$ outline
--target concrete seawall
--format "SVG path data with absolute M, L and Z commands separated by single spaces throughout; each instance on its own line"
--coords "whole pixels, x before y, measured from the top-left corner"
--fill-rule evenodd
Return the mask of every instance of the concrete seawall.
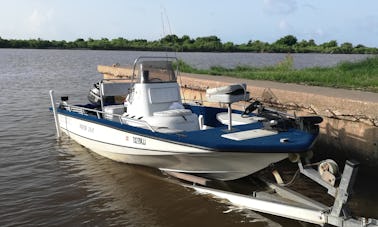
M 285 110 L 290 113 L 295 113 L 298 115 L 319 115 L 323 117 L 324 121 L 320 126 L 321 132 L 317 145 L 321 147 L 327 147 L 328 151 L 332 150 L 341 152 L 349 158 L 354 158 L 365 164 L 372 166 L 378 162 L 378 94 L 369 92 L 300 85 L 279 83 L 277 82 L 250 80 L 220 76 L 201 75 L 181 73 L 181 77 L 180 82 L 185 99 L 206 101 L 205 92 L 207 88 L 222 86 L 234 83 L 246 83 L 252 98 L 261 101 L 266 105 Z

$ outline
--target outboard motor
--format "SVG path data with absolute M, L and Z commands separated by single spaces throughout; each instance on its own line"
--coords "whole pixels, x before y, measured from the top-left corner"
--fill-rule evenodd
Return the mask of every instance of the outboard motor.
M 94 85 L 93 83 L 93 88 L 90 89 L 88 96 L 88 100 L 93 104 L 100 105 L 101 103 L 99 83 L 95 83 Z

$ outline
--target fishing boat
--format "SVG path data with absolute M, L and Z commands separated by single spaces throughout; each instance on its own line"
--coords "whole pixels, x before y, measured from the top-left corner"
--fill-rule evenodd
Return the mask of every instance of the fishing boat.
M 257 101 L 252 100 L 245 84 L 234 84 L 227 86 L 207 89 L 206 93 L 207 101 L 220 104 L 222 107 L 207 106 L 197 102 L 186 102 L 182 99 L 177 79 L 178 71 L 175 57 L 139 57 L 133 63 L 131 80 L 103 79 L 94 85 L 88 94 L 89 103 L 79 104 L 70 104 L 67 97 L 62 97 L 60 102 L 56 103 L 53 91 L 50 91 L 52 105 L 51 109 L 54 114 L 57 132 L 63 132 L 78 143 L 98 154 L 118 162 L 148 166 L 175 173 L 186 173 L 198 176 L 225 181 L 245 177 L 287 157 L 302 157 L 310 151 L 319 133 L 318 125 L 323 119 L 317 116 L 296 116 L 268 108 Z M 233 109 L 232 104 L 245 101 L 246 107 L 242 110 Z M 126 97 L 122 102 L 116 102 L 116 97 Z
M 62 95 L 60 103 L 55 102 L 54 92 L 50 89 L 51 107 L 54 117 L 58 138 L 63 132 L 80 144 L 101 155 L 115 161 L 157 168 L 174 177 L 189 183 L 179 183 L 184 186 L 192 188 L 200 193 L 205 193 L 244 208 L 319 225 L 348 226 L 378 226 L 378 220 L 371 218 L 355 218 L 349 213 L 347 202 L 357 175 L 359 164 L 354 161 L 346 161 L 342 175 L 339 173 L 337 163 L 329 159 L 313 164 L 309 163 L 310 151 L 319 133 L 319 124 L 323 119 L 318 116 L 298 116 L 271 109 L 252 99 L 245 84 L 234 84 L 227 86 L 207 89 L 206 94 L 208 103 L 216 103 L 223 108 L 196 102 L 183 101 L 177 79 L 178 71 L 172 63 L 178 59 L 169 57 L 139 57 L 134 62 L 129 80 L 104 79 L 95 84 L 90 90 L 88 96 L 89 103 L 81 104 L 69 104 L 68 97 Z M 247 176 L 285 158 L 298 163 L 298 172 L 304 175 L 326 189 L 328 194 L 334 198 L 334 205 L 330 207 L 292 190 L 286 187 L 277 171 L 273 171 L 277 184 L 261 179 L 267 185 L 268 191 L 255 191 L 249 195 L 213 188 L 211 182 L 233 180 Z M 231 107 L 239 102 L 244 102 L 246 107 L 239 111 Z M 318 165 L 318 172 L 312 167 Z

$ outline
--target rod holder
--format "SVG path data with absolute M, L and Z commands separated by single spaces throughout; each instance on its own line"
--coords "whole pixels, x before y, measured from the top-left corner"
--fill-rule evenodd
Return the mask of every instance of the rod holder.
M 232 131 L 232 112 L 231 103 L 228 103 L 228 119 L 229 117 L 228 130 L 231 131 Z

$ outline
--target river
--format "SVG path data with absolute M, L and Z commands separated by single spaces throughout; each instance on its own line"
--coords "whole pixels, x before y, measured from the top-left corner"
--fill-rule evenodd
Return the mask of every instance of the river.
M 168 181 L 166 177 L 156 170 L 114 162 L 94 154 L 66 137 L 57 141 L 52 116 L 48 109 L 49 103 L 48 91 L 53 88 L 57 95 L 69 95 L 71 102 L 86 102 L 86 95 L 91 85 L 102 77 L 96 70 L 97 64 L 111 64 L 115 63 L 130 64 L 136 56 L 165 54 L 154 52 L 104 51 L 76 50 L 42 50 L 0 49 L 0 178 L 0 226 L 255 226 L 303 226 L 303 223 L 257 213 L 228 205 L 205 196 L 199 195 L 190 190 Z M 205 68 L 215 64 L 230 67 L 240 64 L 248 64 L 258 66 L 275 64 L 285 58 L 285 54 L 211 53 L 180 53 L 176 55 L 196 67 Z M 356 191 L 360 194 L 352 202 L 352 208 L 357 214 L 378 217 L 377 195 L 378 183 L 370 184 L 370 178 L 363 176 L 359 179 Z M 293 54 L 295 67 L 300 68 L 317 65 L 328 66 L 344 60 L 357 60 L 367 56 L 361 55 L 343 55 Z M 313 193 L 305 180 L 296 187 L 308 193 Z M 324 190 L 316 190 L 315 196 L 321 197 Z M 285 173 L 294 173 L 296 169 L 288 169 Z

